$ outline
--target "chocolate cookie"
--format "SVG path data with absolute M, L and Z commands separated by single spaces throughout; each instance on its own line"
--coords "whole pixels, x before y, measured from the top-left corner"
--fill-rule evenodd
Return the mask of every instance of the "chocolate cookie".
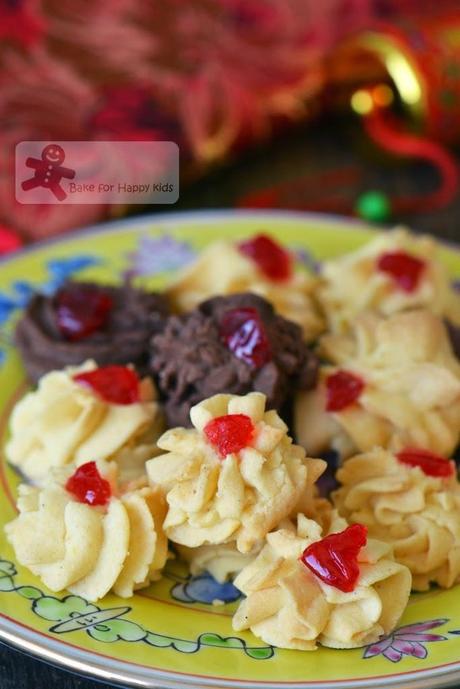
M 189 409 L 200 401 L 218 393 L 245 394 L 251 391 L 259 391 L 267 395 L 267 407 L 281 410 L 297 390 L 313 388 L 316 382 L 318 370 L 318 360 L 304 342 L 300 326 L 278 315 L 265 299 L 249 293 L 212 298 L 203 302 L 194 310 L 181 316 L 170 316 L 162 332 L 154 336 L 151 341 L 150 367 L 164 401 L 169 426 L 189 426 Z
M 53 297 L 37 293 L 31 300 L 16 327 L 15 343 L 22 356 L 25 368 L 31 379 L 35 382 L 46 372 L 70 365 L 77 365 L 91 358 L 99 365 L 133 363 L 140 374 L 145 374 L 148 346 L 151 336 L 160 331 L 167 315 L 167 307 L 165 299 L 157 293 L 151 293 L 126 285 L 119 287 L 100 285 L 95 283 L 67 281 Z

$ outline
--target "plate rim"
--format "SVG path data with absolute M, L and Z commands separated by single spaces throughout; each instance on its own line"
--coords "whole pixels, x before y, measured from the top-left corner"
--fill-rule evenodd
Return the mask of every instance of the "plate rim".
M 334 680 L 323 680 L 312 682 L 283 682 L 283 684 L 253 680 L 236 680 L 230 681 L 223 678 L 207 678 L 185 673 L 173 673 L 151 668 L 138 663 L 128 663 L 94 651 L 84 650 L 68 642 L 53 639 L 46 634 L 39 632 L 0 613 L 0 640 L 40 660 L 90 679 L 96 679 L 129 687 L 138 687 L 142 689 L 185 689 L 187 685 L 192 689 L 267 689 L 280 689 L 281 685 L 289 689 L 398 689 L 402 687 L 412 689 L 439 689 L 457 684 L 460 679 L 460 661 L 433 667 L 388 675 L 375 675 L 366 679 Z M 62 646 L 72 650 L 68 655 L 61 652 Z M 43 646 L 43 637 L 49 642 Z
M 150 668 L 141 664 L 118 660 L 107 655 L 80 648 L 71 643 L 55 639 L 13 619 L 0 612 L 0 641 L 29 654 L 39 660 L 91 679 L 97 679 L 107 682 L 146 689 L 184 689 L 184 681 L 192 688 L 215 689 L 251 689 L 256 686 L 265 689 L 279 689 L 280 684 L 263 681 L 230 680 L 216 677 L 208 679 L 197 675 Z M 126 232 L 138 233 L 158 226 L 173 230 L 175 225 L 182 227 L 200 222 L 211 224 L 221 221 L 231 221 L 240 222 L 257 220 L 310 222 L 319 225 L 333 225 L 336 230 L 351 228 L 369 233 L 376 233 L 390 229 L 393 225 L 373 225 L 361 219 L 333 214 L 286 210 L 252 209 L 235 209 L 227 208 L 150 213 L 110 220 L 77 228 L 63 234 L 39 240 L 12 253 L 0 258 L 0 268 L 52 246 L 68 243 L 86 236 Z M 406 686 L 412 689 L 436 689 L 457 684 L 460 680 L 460 660 L 429 668 L 359 679 L 341 680 L 321 680 L 313 682 L 282 682 L 287 689 L 399 689 Z M 460 254 L 460 245 L 437 237 L 438 242 L 453 251 Z M 72 650 L 68 653 L 61 651 L 63 647 Z
M 0 268 L 4 265 L 54 245 L 65 243 L 89 235 L 122 232 L 132 225 L 133 231 L 140 231 L 143 225 L 147 228 L 153 224 L 173 225 L 177 223 L 188 224 L 203 220 L 210 224 L 215 221 L 234 218 L 238 220 L 248 220 L 260 217 L 276 220 L 286 220 L 311 221 L 320 224 L 335 224 L 338 230 L 350 226 L 372 232 L 384 231 L 395 225 L 389 224 L 375 226 L 359 218 L 344 216 L 337 214 L 326 214 L 315 212 L 287 210 L 239 209 L 216 209 L 192 210 L 139 214 L 78 227 L 66 232 L 47 238 L 40 239 L 24 246 L 10 253 L 0 257 Z

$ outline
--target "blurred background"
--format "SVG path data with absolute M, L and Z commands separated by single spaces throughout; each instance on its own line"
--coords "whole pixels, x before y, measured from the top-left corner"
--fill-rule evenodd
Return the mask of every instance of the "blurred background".
M 131 0 L 0 0 L 0 253 L 7 253 L 26 243 L 110 218 L 137 213 L 220 207 L 290 209 L 354 215 L 376 222 L 410 222 L 416 229 L 434 232 L 452 240 L 459 237 L 460 206 L 457 147 L 460 143 L 460 10 L 457 0 Z M 14 199 L 14 147 L 19 141 L 48 140 L 169 140 L 179 143 L 181 160 L 181 194 L 179 202 L 170 206 L 20 205 Z

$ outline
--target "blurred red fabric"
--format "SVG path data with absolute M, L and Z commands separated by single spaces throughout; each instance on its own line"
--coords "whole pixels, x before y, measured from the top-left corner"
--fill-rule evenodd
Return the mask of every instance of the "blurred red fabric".
M 174 0 L 167 1 L 115 0 L 96 3 L 90 0 L 0 0 L 0 220 L 30 239 L 44 237 L 103 218 L 108 208 L 88 205 L 60 205 L 23 206 L 14 200 L 14 145 L 22 140 L 123 140 L 164 139 L 176 141 L 180 146 L 182 168 L 196 172 L 233 150 L 270 135 L 277 123 L 308 118 L 315 98 L 324 84 L 323 60 L 340 38 L 369 24 L 375 16 L 413 8 L 415 2 L 363 0 Z

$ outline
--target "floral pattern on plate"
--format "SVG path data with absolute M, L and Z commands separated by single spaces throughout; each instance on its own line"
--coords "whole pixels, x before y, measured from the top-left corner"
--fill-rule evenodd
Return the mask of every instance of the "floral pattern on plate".
M 404 656 L 411 656 L 421 659 L 425 659 L 428 654 L 428 650 L 425 644 L 433 642 L 445 641 L 449 638 L 440 634 L 425 633 L 428 631 L 446 624 L 449 620 L 446 618 L 440 618 L 400 627 L 391 634 L 382 638 L 377 642 L 366 647 L 363 658 L 366 659 L 381 655 L 391 662 L 396 663 L 400 662 Z

